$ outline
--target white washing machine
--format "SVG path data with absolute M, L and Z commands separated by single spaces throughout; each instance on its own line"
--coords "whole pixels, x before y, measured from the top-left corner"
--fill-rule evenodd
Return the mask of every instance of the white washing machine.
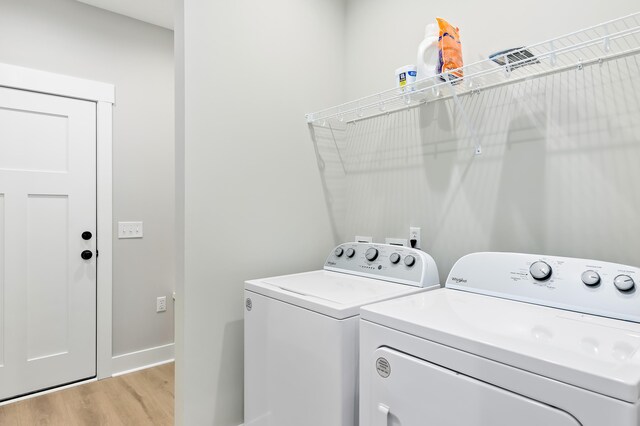
M 444 288 L 368 306 L 361 309 L 360 396 L 360 424 L 364 426 L 640 426 L 640 291 L 640 269 L 632 267 L 598 261 L 509 253 L 476 253 L 461 258 L 452 268 Z
M 357 426 L 358 344 L 359 308 L 363 305 L 440 287 L 435 261 L 426 253 L 410 248 L 378 244 L 347 243 L 339 246 L 329 254 L 323 270 L 249 281 L 245 282 L 245 426 Z

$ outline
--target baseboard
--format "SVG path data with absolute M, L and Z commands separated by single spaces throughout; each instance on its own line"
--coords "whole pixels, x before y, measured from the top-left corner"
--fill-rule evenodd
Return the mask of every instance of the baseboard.
M 90 379 L 82 380 L 71 384 L 55 387 L 45 390 L 36 392 L 20 397 L 7 400 L 0 402 L 0 407 L 29 399 L 34 398 L 51 393 L 86 384 L 98 381 L 95 377 Z
M 174 361 L 174 343 L 151 348 L 112 357 L 112 376 L 117 376 L 133 372 L 139 370 L 152 367 Z

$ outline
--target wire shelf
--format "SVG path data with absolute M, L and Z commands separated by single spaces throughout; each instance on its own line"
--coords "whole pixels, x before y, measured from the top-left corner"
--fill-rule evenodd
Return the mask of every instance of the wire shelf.
M 308 123 L 322 126 L 329 120 L 351 123 L 405 109 L 412 108 L 434 101 L 462 96 L 477 93 L 483 90 L 574 69 L 580 71 L 586 66 L 602 64 L 608 61 L 640 53 L 640 12 L 543 42 L 523 47 L 534 56 L 524 56 L 514 61 L 506 54 L 496 57 L 504 65 L 498 65 L 492 58 L 461 67 L 464 77 L 453 82 L 443 81 L 443 75 L 421 80 L 406 86 L 403 93 L 396 88 L 378 93 L 306 115 Z

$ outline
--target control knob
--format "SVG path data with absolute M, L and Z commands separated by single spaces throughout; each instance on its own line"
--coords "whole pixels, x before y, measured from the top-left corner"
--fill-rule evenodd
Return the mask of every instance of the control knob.
M 633 290 L 635 286 L 635 282 L 634 281 L 630 276 L 626 275 L 618 275 L 614 280 L 614 284 L 618 290 L 622 291 L 623 292 L 627 292 Z
M 401 258 L 400 254 L 396 253 L 392 253 L 390 256 L 390 262 L 393 264 L 398 264 Z
M 596 272 L 592 270 L 588 270 L 588 271 L 583 272 L 581 278 L 583 283 L 586 285 L 591 287 L 600 284 L 601 279 L 600 275 Z
M 352 248 L 348 248 L 346 252 L 346 256 L 349 258 L 352 258 L 355 254 L 355 250 Z
M 337 256 L 335 257 L 340 257 L 342 256 L 344 252 L 343 248 L 339 247 L 335 249 L 334 254 Z
M 412 255 L 408 255 L 404 258 L 404 262 L 407 267 L 412 267 L 415 263 L 416 260 L 414 256 Z
M 540 281 L 544 281 L 550 278 L 552 273 L 552 269 L 550 265 L 543 261 L 536 261 L 531 265 L 530 269 L 530 273 L 534 279 Z
M 366 251 L 365 256 L 367 260 L 372 262 L 376 260 L 378 256 L 378 250 L 375 248 L 371 247 Z

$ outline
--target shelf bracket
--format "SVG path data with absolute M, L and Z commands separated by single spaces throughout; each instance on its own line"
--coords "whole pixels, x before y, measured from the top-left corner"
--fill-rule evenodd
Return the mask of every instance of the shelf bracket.
M 504 67 L 505 73 L 505 77 L 508 78 L 511 76 L 511 69 L 509 59 L 509 57 L 506 53 L 504 56 L 504 63 L 505 63 Z
M 482 155 L 482 146 L 474 125 L 472 121 L 468 115 L 457 95 L 455 90 L 454 83 L 452 82 L 448 73 L 444 73 L 443 75 L 447 82 L 451 91 L 454 102 L 456 106 L 459 110 L 471 135 L 472 140 L 474 141 L 475 149 L 475 155 Z
M 552 67 L 555 67 L 557 61 L 554 44 L 553 41 L 550 41 L 549 44 L 549 52 L 550 50 L 549 57 L 550 63 Z
M 605 53 L 609 53 L 611 49 L 609 31 L 608 32 L 608 27 L 605 23 L 604 27 L 604 31 L 606 35 L 605 34 L 604 40 L 604 44 L 603 49 Z
M 434 97 L 439 98 L 441 94 L 440 91 L 438 77 L 436 77 L 438 76 L 434 77 L 434 83 L 432 87 L 432 92 L 434 96 Z

